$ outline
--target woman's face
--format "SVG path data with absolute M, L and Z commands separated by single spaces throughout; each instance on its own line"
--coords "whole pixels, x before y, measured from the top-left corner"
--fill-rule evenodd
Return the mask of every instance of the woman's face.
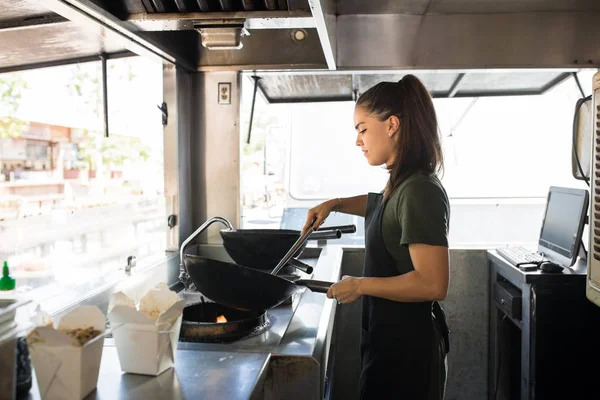
M 363 153 L 370 165 L 377 166 L 385 164 L 389 166 L 393 163 L 393 159 L 395 154 L 395 143 L 399 134 L 400 124 L 399 119 L 393 116 L 382 122 L 374 116 L 370 115 L 362 107 L 357 106 L 354 112 L 354 123 L 357 134 L 356 145 L 362 148 Z

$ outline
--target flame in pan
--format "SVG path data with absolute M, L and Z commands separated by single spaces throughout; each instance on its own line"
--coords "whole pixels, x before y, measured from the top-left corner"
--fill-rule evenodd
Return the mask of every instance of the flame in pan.
M 216 320 L 217 323 L 223 323 L 227 322 L 227 320 L 224 315 L 221 315 L 217 317 Z

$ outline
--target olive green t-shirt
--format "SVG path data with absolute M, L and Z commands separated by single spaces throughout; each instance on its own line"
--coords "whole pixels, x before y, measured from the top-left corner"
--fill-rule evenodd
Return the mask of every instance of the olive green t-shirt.
M 392 194 L 385 205 L 382 218 L 382 235 L 385 246 L 389 253 L 395 261 L 399 275 L 414 270 L 408 248 L 408 244 L 417 243 L 440 246 L 448 246 L 447 236 L 449 224 L 450 207 L 447 195 L 440 181 L 435 175 L 431 175 L 421 172 L 417 172 L 407 178 Z

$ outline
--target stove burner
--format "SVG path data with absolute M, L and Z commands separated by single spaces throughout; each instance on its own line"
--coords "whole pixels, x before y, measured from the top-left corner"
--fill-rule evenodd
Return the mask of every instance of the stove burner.
M 223 343 L 227 343 L 248 337 L 256 335 L 264 331 L 269 325 L 269 320 L 266 311 L 243 311 L 231 308 L 215 303 L 200 302 L 186 306 L 183 312 L 180 340 L 184 342 Z M 227 322 L 216 323 L 218 316 L 224 316 L 227 320 Z

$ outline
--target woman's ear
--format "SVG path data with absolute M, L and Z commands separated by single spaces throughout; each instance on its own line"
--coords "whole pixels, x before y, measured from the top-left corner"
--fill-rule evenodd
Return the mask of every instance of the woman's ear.
M 389 137 L 393 137 L 395 134 L 399 132 L 400 126 L 400 121 L 398 117 L 394 115 L 392 115 L 388 120 L 388 131 Z

